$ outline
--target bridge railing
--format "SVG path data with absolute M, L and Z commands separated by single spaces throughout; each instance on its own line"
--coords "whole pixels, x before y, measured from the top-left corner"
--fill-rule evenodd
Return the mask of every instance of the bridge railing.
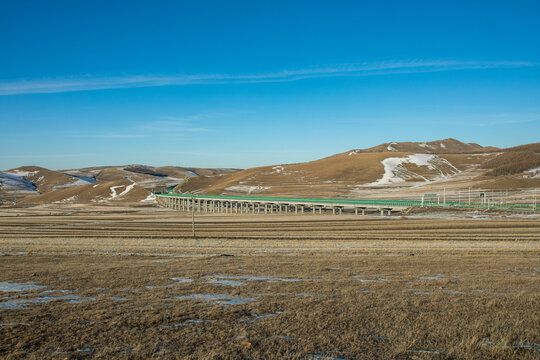
M 449 208 L 472 209 L 502 209 L 517 210 L 540 211 L 540 209 L 535 202 L 529 203 L 512 202 L 498 203 L 486 201 L 456 201 L 454 200 L 441 202 L 440 200 L 393 200 L 371 199 L 347 199 L 325 198 L 278 197 L 252 196 L 214 195 L 210 195 L 176 194 L 171 192 L 164 191 L 153 193 L 157 196 L 203 200 L 214 200 L 259 202 L 291 204 L 302 204 L 340 206 L 359 207 L 368 206 L 380 208 L 405 207 L 426 207 Z

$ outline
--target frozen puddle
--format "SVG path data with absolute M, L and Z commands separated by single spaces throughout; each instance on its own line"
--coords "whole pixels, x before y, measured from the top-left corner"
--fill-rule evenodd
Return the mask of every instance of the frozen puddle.
M 32 297 L 33 294 L 28 294 L 24 293 L 15 298 L 11 297 L 1 298 L 3 299 L 7 299 L 7 301 L 0 302 L 0 309 L 14 310 L 15 309 L 28 309 L 28 306 L 35 304 L 42 304 L 58 300 L 62 300 L 74 304 L 84 302 L 82 301 L 95 300 L 91 297 L 83 298 L 69 293 L 69 290 L 42 290 L 36 297 Z M 41 285 L 36 285 L 34 282 L 22 283 L 0 282 L 0 291 L 7 292 L 25 292 L 47 288 L 47 286 Z M 54 293 L 65 294 L 60 296 L 54 296 Z M 23 296 L 26 298 L 19 298 Z
M 321 360 L 319 359 L 326 360 L 351 360 L 351 359 L 339 357 L 335 357 L 330 355 L 314 354 L 305 354 L 302 356 L 308 359 L 316 359 Z
M 408 353 L 416 353 L 431 354 L 433 355 L 440 354 L 440 352 L 435 350 L 407 350 Z
M 0 323 L 0 326 L 28 326 L 31 324 L 27 323 Z
M 238 275 L 230 275 L 232 276 L 218 274 L 216 275 L 211 275 L 204 277 L 209 279 L 230 280 L 256 281 L 279 282 L 297 282 L 303 280 L 298 278 L 282 278 L 268 277 L 260 276 Z
M 9 300 L 4 302 L 0 302 L 0 309 L 14 310 L 17 309 L 28 309 L 28 306 L 34 304 L 42 304 L 58 300 L 64 300 L 72 304 L 80 303 L 85 301 L 94 300 L 92 297 L 84 298 L 74 295 L 66 295 L 57 297 L 51 296 L 43 296 L 36 298 L 14 299 Z
M 296 296 L 294 297 L 317 297 L 322 296 L 321 294 L 307 293 L 298 293 L 294 295 Z
M 42 289 L 47 287 L 42 285 L 37 285 L 33 282 L 23 283 L 0 282 L 0 291 L 7 292 L 21 292 Z
M 184 283 L 189 283 L 193 282 L 193 279 L 187 278 L 178 277 L 174 277 L 170 279 L 176 282 L 175 283 L 181 284 Z
M 98 349 L 94 348 L 80 348 L 76 350 L 78 351 L 77 352 L 85 354 L 90 354 L 94 352 L 94 351 Z
M 463 294 L 466 292 L 454 290 L 441 290 L 445 293 L 452 294 Z
M 360 275 L 353 275 L 352 277 L 357 281 L 365 283 L 383 281 L 389 281 L 389 279 L 379 277 L 376 279 L 367 279 L 365 278 L 370 276 Z
M 528 342 L 520 343 L 515 342 L 511 345 L 498 345 L 493 342 L 487 338 L 483 338 L 478 345 L 481 346 L 485 346 L 491 348 L 510 349 L 512 348 L 517 349 L 521 349 L 532 350 L 537 352 L 540 353 L 540 343 L 532 343 Z
M 283 311 L 279 311 L 275 313 L 259 314 L 251 314 L 252 318 L 242 319 L 241 319 L 237 321 L 244 322 L 253 322 L 257 320 L 268 318 L 270 318 L 278 315 L 284 313 Z
M 247 284 L 246 282 L 234 280 L 218 279 L 209 279 L 208 282 L 209 283 L 216 285 L 223 286 L 231 286 L 233 287 L 238 286 L 242 286 Z
M 435 275 L 437 276 L 427 276 L 419 277 L 420 280 L 442 280 L 444 275 L 440 274 Z
M 168 328 L 170 329 L 178 327 L 185 327 L 185 326 L 198 324 L 206 322 L 212 322 L 216 320 L 195 319 L 191 319 L 183 322 L 184 323 L 168 324 L 160 325 L 160 327 L 164 328 Z
M 406 289 L 409 291 L 413 293 L 414 294 L 433 294 L 433 291 L 429 290 L 421 289 Z
M 192 295 L 180 296 L 175 297 L 176 299 L 183 300 L 199 300 L 208 301 L 222 305 L 231 305 L 246 304 L 250 302 L 254 301 L 258 299 L 257 297 L 253 297 L 249 298 L 245 297 L 237 297 L 226 294 L 190 294 Z

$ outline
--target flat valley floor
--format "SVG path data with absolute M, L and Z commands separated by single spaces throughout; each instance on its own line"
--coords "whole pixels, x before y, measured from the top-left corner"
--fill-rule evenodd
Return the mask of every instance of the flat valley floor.
M 144 359 L 148 358 L 213 359 L 540 359 L 540 221 L 539 217 L 441 213 L 432 217 L 424 215 L 405 217 L 306 215 L 195 216 L 196 238 L 192 236 L 191 216 L 159 208 L 45 207 L 29 209 L 0 209 L 0 358 L 61 359 L 95 358 Z

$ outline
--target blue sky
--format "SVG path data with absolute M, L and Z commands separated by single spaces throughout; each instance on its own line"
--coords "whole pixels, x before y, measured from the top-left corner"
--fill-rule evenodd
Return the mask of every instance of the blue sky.
M 2 132 L 0 147 L 0 170 L 25 165 L 38 165 L 54 169 L 134 163 L 207 167 L 246 167 L 313 160 L 355 148 L 364 148 L 391 141 L 427 141 L 451 137 L 464 141 L 504 147 L 540 141 L 540 2 L 536 1 L 307 1 L 46 1 L 0 1 L 0 121 Z

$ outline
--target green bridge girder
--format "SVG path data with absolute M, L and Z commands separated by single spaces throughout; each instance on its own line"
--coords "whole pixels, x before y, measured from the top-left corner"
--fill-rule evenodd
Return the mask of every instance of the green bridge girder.
M 389 207 L 387 208 L 398 207 L 431 207 L 473 209 L 481 208 L 488 209 L 487 204 L 476 202 L 467 203 L 455 201 L 447 201 L 444 203 L 438 203 L 437 201 L 427 200 L 391 200 L 367 199 L 346 199 L 324 198 L 279 197 L 247 196 L 202 195 L 193 194 L 178 194 L 163 192 L 155 192 L 156 196 L 193 199 L 197 199 L 242 201 L 257 202 L 255 201 L 268 202 L 284 203 L 311 204 L 331 204 L 335 206 L 350 206 L 354 207 L 373 206 L 380 208 Z M 517 210 L 540 211 L 540 208 L 536 204 L 522 203 L 504 203 L 506 204 L 489 203 L 489 209 L 502 209 Z

